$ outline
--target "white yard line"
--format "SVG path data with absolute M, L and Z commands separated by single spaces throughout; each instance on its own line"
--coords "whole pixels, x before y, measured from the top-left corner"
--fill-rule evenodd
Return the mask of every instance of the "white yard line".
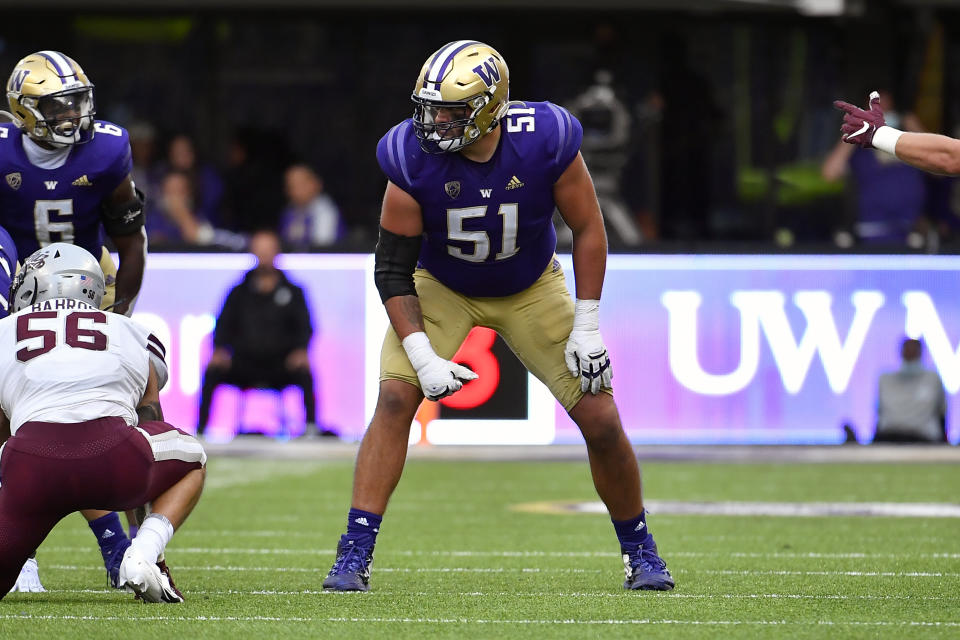
M 668 557 L 711 558 L 788 559 L 878 559 L 882 560 L 899 559 L 907 555 L 912 559 L 960 559 L 960 553 L 914 553 L 904 554 L 882 553 L 846 553 L 746 552 L 687 552 L 679 551 L 667 553 Z M 619 558 L 621 554 L 609 551 L 557 552 L 544 551 L 473 550 L 389 550 L 382 555 L 409 557 L 485 557 L 518 558 L 538 557 L 553 558 Z M 238 547 L 189 547 L 173 545 L 169 551 L 174 554 L 219 554 L 328 556 L 336 553 L 334 549 L 313 548 L 307 549 Z M 94 552 L 93 546 L 43 546 L 43 550 L 50 552 L 75 553 Z
M 673 599 L 742 600 L 854 600 L 877 601 L 959 601 L 960 596 L 869 595 L 820 594 L 696 594 L 666 592 L 657 597 Z M 375 596 L 394 596 L 435 598 L 440 597 L 451 597 L 502 598 L 506 597 L 591 599 L 598 598 L 619 598 L 630 597 L 630 592 L 625 591 L 579 592 L 568 593 L 558 592 L 419 592 L 379 590 L 375 592 Z M 308 595 L 341 596 L 342 592 L 306 589 L 300 590 L 206 590 L 188 589 L 184 591 L 188 596 L 203 595 L 214 595 L 285 596 Z M 122 597 L 127 597 L 125 593 L 112 589 L 47 589 L 47 593 L 96 594 L 116 594 Z
M 670 573 L 685 574 L 736 575 L 780 575 L 870 577 L 946 577 L 955 578 L 960 577 L 959 572 L 892 572 L 870 571 L 801 571 L 779 570 L 701 570 L 680 568 Z M 427 568 L 378 567 L 374 570 L 379 573 L 553 573 L 569 574 L 606 573 L 607 569 L 551 568 L 531 567 L 480 567 L 449 567 Z M 273 572 L 282 573 L 318 573 L 326 570 L 315 567 L 261 567 L 221 565 L 189 566 L 177 565 L 173 568 L 176 572 L 191 571 Z M 44 565 L 50 569 L 65 570 L 88 570 L 102 572 L 102 567 L 56 564 Z
M 776 463 L 896 463 L 960 463 L 960 448 L 940 445 L 916 445 L 907 447 L 900 445 L 845 446 L 829 445 L 705 445 L 683 444 L 677 445 L 633 444 L 634 449 L 642 462 L 657 461 L 668 463 L 696 461 Z M 291 440 L 280 441 L 269 438 L 259 438 L 248 441 L 239 438 L 225 443 L 206 442 L 204 446 L 210 458 L 218 461 L 234 458 L 301 460 L 319 463 L 326 461 L 353 461 L 355 457 L 359 443 Z M 413 445 L 408 452 L 408 459 L 478 462 L 491 461 L 561 461 L 587 463 L 587 456 L 584 444 L 528 445 Z
M 643 619 L 600 619 L 588 620 L 566 619 L 514 619 L 359 617 L 241 616 L 136 616 L 52 615 L 8 614 L 0 615 L 0 619 L 13 620 L 97 621 L 125 621 L 206 622 L 256 622 L 375 623 L 441 624 L 472 625 L 541 625 L 548 626 L 641 625 L 744 626 L 802 626 L 816 625 L 834 627 L 942 627 L 949 628 L 960 627 L 960 621 L 840 621 L 818 620 L 709 620 Z
M 647 510 L 660 516 L 667 515 L 797 517 L 886 517 L 909 518 L 960 518 L 960 504 L 943 503 L 873 502 L 782 502 L 742 501 L 684 501 L 650 500 L 645 502 Z M 546 501 L 513 505 L 512 510 L 537 513 L 569 514 L 576 513 L 607 514 L 606 506 L 601 501 L 581 502 Z

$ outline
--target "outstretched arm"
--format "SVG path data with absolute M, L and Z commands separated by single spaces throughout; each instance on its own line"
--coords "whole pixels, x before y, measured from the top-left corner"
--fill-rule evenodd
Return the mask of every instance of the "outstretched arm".
M 960 175 L 960 140 L 937 134 L 903 132 L 893 145 L 893 153 L 899 159 L 915 167 L 931 173 L 946 175 Z
M 886 152 L 915 167 L 931 173 L 947 175 L 960 175 L 960 140 L 937 134 L 909 132 L 905 132 L 886 125 L 878 91 L 870 93 L 868 109 L 862 109 L 844 101 L 835 101 L 834 106 L 845 113 L 841 129 L 844 142 L 861 146 L 865 148 L 876 148 Z

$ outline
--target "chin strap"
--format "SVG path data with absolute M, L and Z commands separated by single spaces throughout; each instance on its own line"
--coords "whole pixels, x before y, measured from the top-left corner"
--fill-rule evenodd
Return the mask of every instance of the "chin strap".
M 112 304 L 100 310 L 105 311 L 110 311 L 114 309 L 114 308 L 118 306 L 126 303 L 128 301 L 125 299 L 121 299 L 117 300 Z
M 526 104 L 522 101 L 514 100 L 512 101 L 508 101 L 502 104 L 497 110 L 495 114 L 494 120 L 499 121 L 503 117 L 504 117 L 509 109 L 514 106 L 522 106 Z

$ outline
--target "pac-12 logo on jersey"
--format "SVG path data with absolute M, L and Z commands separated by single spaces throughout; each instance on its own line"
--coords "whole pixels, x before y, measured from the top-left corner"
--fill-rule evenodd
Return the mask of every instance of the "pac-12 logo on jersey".
M 14 190 L 18 190 L 22 183 L 22 176 L 20 172 L 13 172 L 15 173 L 7 174 L 5 177 L 7 184 Z
M 444 184 L 445 191 L 450 198 L 455 199 L 460 195 L 461 185 L 459 181 L 451 181 Z
M 480 78 L 489 89 L 495 82 L 500 82 L 501 76 L 498 68 L 496 64 L 495 59 L 491 56 L 482 64 L 472 69 Z

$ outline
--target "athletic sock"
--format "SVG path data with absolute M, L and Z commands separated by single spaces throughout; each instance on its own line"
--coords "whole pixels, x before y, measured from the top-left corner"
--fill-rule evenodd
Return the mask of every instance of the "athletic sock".
M 166 517 L 158 513 L 151 513 L 141 524 L 137 536 L 132 543 L 145 559 L 155 563 L 164 551 L 174 532 L 174 528 Z
M 346 538 L 365 542 L 371 545 L 375 544 L 377 535 L 382 521 L 382 516 L 369 512 L 353 508 L 351 508 L 348 515 L 348 522 Z
M 125 545 L 128 540 L 127 536 L 116 512 L 111 512 L 106 515 L 89 522 L 88 525 L 96 537 L 105 564 L 108 563 L 115 549 L 121 545 Z
M 645 544 L 651 536 L 646 525 L 646 511 L 642 510 L 640 514 L 636 517 L 628 520 L 622 521 L 611 520 L 615 529 L 618 538 L 622 547 L 633 545 Z

